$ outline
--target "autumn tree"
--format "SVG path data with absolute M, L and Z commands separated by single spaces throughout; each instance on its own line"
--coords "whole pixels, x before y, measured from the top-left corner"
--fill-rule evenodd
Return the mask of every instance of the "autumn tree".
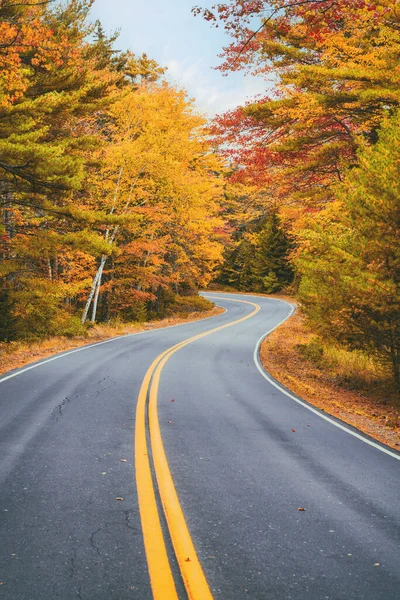
M 177 294 L 194 293 L 198 287 L 207 284 L 221 255 L 223 232 L 220 204 L 224 166 L 212 152 L 204 119 L 198 115 L 185 94 L 161 81 L 164 70 L 151 57 L 115 50 L 116 34 L 107 35 L 99 22 L 91 24 L 88 18 L 92 0 L 20 3 L 4 0 L 0 4 L 0 28 L 4 41 L 0 46 L 0 299 L 1 308 L 0 338 L 43 336 L 60 333 L 70 335 L 87 331 L 83 325 L 89 314 L 92 321 L 118 316 L 125 318 L 145 318 L 148 307 L 159 313 L 175 301 Z
M 233 1 L 216 5 L 215 9 L 202 11 L 207 20 L 224 25 L 235 41 L 225 49 L 225 61 L 220 68 L 225 72 L 244 68 L 268 78 L 273 74 L 274 89 L 269 96 L 218 117 L 215 122 L 214 133 L 222 151 L 243 168 L 234 173 L 237 179 L 275 188 L 275 197 L 284 203 L 293 202 L 320 205 L 331 199 L 331 185 L 341 179 L 345 165 L 355 161 L 359 136 L 373 142 L 384 112 L 399 106 L 399 67 L 400 19 L 396 0 L 330 2 L 326 0 L 303 2 L 290 2 L 286 0 L 247 2 Z
M 194 113 L 183 92 L 178 91 L 164 83 L 154 84 L 149 80 L 121 97 L 110 110 L 112 138 L 105 148 L 103 167 L 95 174 L 94 188 L 97 192 L 95 203 L 120 220 L 113 227 L 103 226 L 105 238 L 110 245 L 114 244 L 114 255 L 109 262 L 106 254 L 100 260 L 83 316 L 85 321 L 93 300 L 92 321 L 96 319 L 97 303 L 102 282 L 101 311 L 103 316 L 128 309 L 133 303 L 156 297 L 164 289 L 172 286 L 177 292 L 183 284 L 192 288 L 207 283 L 213 268 L 220 257 L 220 244 L 213 232 L 221 222 L 218 216 L 218 200 L 221 194 L 222 182 L 218 176 L 223 166 L 212 156 L 203 128 L 205 121 Z
M 325 335 L 345 343 L 352 348 L 364 348 L 379 355 L 384 360 L 390 361 L 396 385 L 400 388 L 400 188 L 398 175 L 400 166 L 400 113 L 384 120 L 377 144 L 371 147 L 363 141 L 358 155 L 359 167 L 349 170 L 343 183 L 335 188 L 336 200 L 316 217 L 307 220 L 306 225 L 301 234 L 301 251 L 298 255 L 296 262 L 301 275 L 300 297 L 313 326 Z
M 93 151 L 101 141 L 98 131 L 103 127 L 105 106 L 110 103 L 121 79 L 119 68 L 110 58 L 105 62 L 103 48 L 86 40 L 92 29 L 86 20 L 91 2 L 72 0 L 66 4 L 52 6 L 48 3 L 17 4 L 3 1 L 0 14 L 2 28 L 11 27 L 10 42 L 1 49 L 4 55 L 4 67 L 0 73 L 0 91 L 3 95 L 0 110 L 0 192 L 2 216 L 0 231 L 3 240 L 0 270 L 1 286 L 8 291 L 4 296 L 12 299 L 21 324 L 28 330 L 34 328 L 40 333 L 55 323 L 54 315 L 62 316 L 81 287 L 75 269 L 76 257 L 84 258 L 82 266 L 89 268 L 92 260 L 91 255 L 107 248 L 100 236 L 91 231 L 91 222 L 104 216 L 79 210 L 76 196 L 82 193 L 88 164 L 93 162 Z M 12 79 L 18 87 L 12 94 L 9 83 Z M 80 278 L 86 281 L 87 273 L 82 268 Z

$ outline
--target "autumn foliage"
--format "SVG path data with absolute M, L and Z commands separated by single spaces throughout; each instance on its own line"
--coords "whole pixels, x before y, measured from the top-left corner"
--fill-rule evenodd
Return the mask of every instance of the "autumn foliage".
M 147 56 L 114 50 L 115 35 L 107 37 L 100 23 L 91 24 L 88 19 L 91 0 L 71 0 L 65 3 L 39 2 L 19 2 L 0 1 L 0 264 L 0 339 L 42 337 L 51 334 L 75 335 L 83 332 L 86 320 L 140 320 L 165 314 L 181 294 L 189 295 L 208 282 L 221 256 L 221 223 L 219 201 L 222 195 L 222 162 L 211 153 L 204 122 L 183 92 L 163 82 L 163 69 Z
M 295 1 L 291 0 L 232 0 L 207 9 L 193 9 L 214 25 L 223 27 L 233 40 L 223 51 L 220 70 L 225 73 L 241 69 L 265 78 L 266 96 L 215 118 L 212 129 L 215 144 L 231 163 L 231 182 L 256 187 L 265 199 L 264 215 L 260 214 L 260 223 L 276 204 L 284 225 L 294 240 L 290 258 L 296 270 L 295 281 L 314 328 L 323 336 L 352 349 L 362 349 L 391 364 L 396 385 L 400 387 L 398 338 L 400 265 L 398 259 L 399 222 L 398 153 L 400 90 L 400 13 L 397 0 L 316 0 Z M 249 248 L 249 231 L 242 228 L 236 247 L 238 260 L 244 259 L 239 250 Z

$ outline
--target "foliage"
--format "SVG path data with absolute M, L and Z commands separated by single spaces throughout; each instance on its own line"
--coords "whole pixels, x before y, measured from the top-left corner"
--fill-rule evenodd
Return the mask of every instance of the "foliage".
M 213 307 L 213 303 L 206 299 L 201 296 L 179 296 L 177 295 L 174 302 L 169 309 L 167 315 L 181 314 L 186 315 L 192 313 L 203 312 L 210 311 Z
M 279 291 L 293 281 L 293 269 L 289 259 L 289 254 L 292 248 L 292 241 L 282 225 L 276 211 L 272 211 L 267 218 L 253 226 L 253 231 L 250 230 L 240 235 L 237 244 L 225 254 L 225 261 L 220 273 L 219 281 L 224 284 L 229 284 L 239 290 L 272 293 Z
M 161 307 L 161 298 L 186 286 L 194 289 L 207 283 L 221 255 L 221 233 L 220 202 L 223 186 L 223 165 L 211 151 L 204 120 L 196 114 L 185 94 L 161 80 L 164 69 L 148 56 L 114 50 L 117 34 L 107 36 L 99 22 L 92 24 L 87 20 L 92 0 L 71 0 L 61 3 L 45 2 L 17 3 L 5 0 L 0 5 L 0 197 L 0 339 L 85 334 L 86 328 L 82 326 L 92 305 L 92 321 L 114 318 L 143 320 Z
M 400 165 L 400 113 L 385 120 L 377 144 L 371 147 L 364 143 L 359 154 L 359 167 L 349 171 L 344 182 L 335 188 L 337 200 L 317 216 L 307 220 L 301 233 L 302 249 L 297 258 L 297 264 L 302 276 L 300 295 L 306 310 L 315 327 L 323 334 L 346 343 L 350 348 L 365 348 L 378 354 L 382 359 L 391 361 L 395 382 L 400 388 L 400 253 L 398 241 L 400 236 L 400 189 L 398 176 Z
M 351 349 L 360 349 L 391 363 L 395 380 L 400 387 L 399 312 L 399 155 L 400 55 L 400 14 L 397 0 L 336 0 L 308 0 L 293 3 L 289 0 L 249 1 L 229 0 L 210 9 L 194 8 L 195 12 L 217 26 L 222 25 L 233 41 L 224 51 L 224 61 L 220 67 L 223 73 L 240 69 L 263 76 L 269 83 L 269 95 L 217 117 L 212 128 L 214 142 L 231 162 L 231 181 L 259 187 L 279 206 L 279 214 L 290 227 L 296 244 L 295 265 L 301 278 L 300 294 L 314 328 L 323 336 L 338 341 Z M 254 246 L 245 230 L 236 251 L 246 286 L 251 272 L 247 266 L 255 260 Z M 258 280 L 273 289 L 276 284 L 273 272 Z
M 400 100 L 399 58 L 400 52 L 400 17 L 396 0 L 360 1 L 324 0 L 293 3 L 286 0 L 244 2 L 233 1 L 217 5 L 214 11 L 201 11 L 208 20 L 222 24 L 235 40 L 225 50 L 225 61 L 220 68 L 224 71 L 246 68 L 273 80 L 274 88 L 268 96 L 220 116 L 215 120 L 213 132 L 222 152 L 240 167 L 232 176 L 237 180 L 267 186 L 280 203 L 296 203 L 318 206 L 332 199 L 332 185 L 342 178 L 344 167 L 356 161 L 356 151 L 360 137 L 373 142 L 385 111 L 396 109 Z

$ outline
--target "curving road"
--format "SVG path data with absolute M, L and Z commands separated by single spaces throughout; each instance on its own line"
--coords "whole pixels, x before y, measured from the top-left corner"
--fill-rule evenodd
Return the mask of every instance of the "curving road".
M 119 338 L 36 363 L 33 368 L 21 369 L 0 378 L 0 598 L 8 600 L 185 600 L 370 600 L 397 600 L 400 596 L 400 454 L 390 450 L 291 396 L 263 373 L 254 351 L 261 337 L 290 315 L 290 305 L 266 297 L 205 294 L 228 311 L 211 319 Z M 158 413 L 140 413 L 140 389 L 142 400 L 158 401 Z M 165 547 L 167 566 L 163 572 L 159 543 Z M 193 543 L 193 553 L 186 556 L 187 543 Z M 151 478 L 146 481 L 146 460 Z M 162 441 L 156 439 L 159 424 Z M 164 449 L 167 465 L 161 461 Z M 166 506 L 166 519 L 160 505 Z M 161 534 L 157 537 L 157 518 Z

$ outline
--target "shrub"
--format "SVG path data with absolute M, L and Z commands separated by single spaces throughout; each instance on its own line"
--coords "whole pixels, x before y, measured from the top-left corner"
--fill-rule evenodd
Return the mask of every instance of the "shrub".
M 201 296 L 195 295 L 197 296 L 176 296 L 173 304 L 168 307 L 167 315 L 169 316 L 179 314 L 187 315 L 192 313 L 208 311 L 213 308 L 214 304 Z
M 318 365 L 321 363 L 324 353 L 324 349 L 319 342 L 317 338 L 312 338 L 308 343 L 304 344 L 297 344 L 296 348 L 300 354 L 300 355 L 314 363 Z

